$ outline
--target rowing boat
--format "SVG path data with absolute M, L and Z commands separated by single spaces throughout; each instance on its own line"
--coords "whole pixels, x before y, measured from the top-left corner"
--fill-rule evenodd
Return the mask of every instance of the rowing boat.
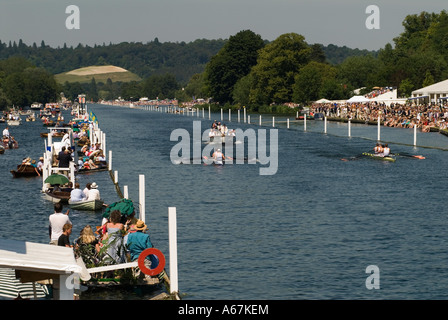
M 69 200 L 68 202 L 70 207 L 73 209 L 82 210 L 88 210 L 92 211 L 101 210 L 103 207 L 104 201 L 100 200 L 89 200 L 77 201 L 73 201 Z
M 367 156 L 375 159 L 384 161 L 395 162 L 396 160 L 396 158 L 391 156 L 382 156 L 370 153 L 363 153 L 364 156 Z

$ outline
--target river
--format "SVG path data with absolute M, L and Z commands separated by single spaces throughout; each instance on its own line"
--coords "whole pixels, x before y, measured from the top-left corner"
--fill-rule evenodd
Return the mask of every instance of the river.
M 201 164 L 173 164 L 169 153 L 178 142 L 169 140 L 174 129 L 186 129 L 192 136 L 194 121 L 201 121 L 202 130 L 208 129 L 212 121 L 203 118 L 112 106 L 92 105 L 88 107 L 96 114 L 101 130 L 106 133 L 107 149 L 113 151 L 113 170 L 118 170 L 119 186 L 128 186 L 130 198 L 138 202 L 139 175 L 144 173 L 146 192 L 146 220 L 149 226 L 152 242 L 168 257 L 168 207 L 177 207 L 179 290 L 184 300 L 247 299 L 287 300 L 308 299 L 447 299 L 447 225 L 446 212 L 447 174 L 447 152 L 441 149 L 412 147 L 413 133 L 409 129 L 381 128 L 381 138 L 389 142 L 393 153 L 424 155 L 424 160 L 400 156 L 395 163 L 355 157 L 374 148 L 377 126 L 352 125 L 351 137 L 347 137 L 347 124 L 328 123 L 327 134 L 323 134 L 323 121 L 307 121 L 307 131 L 303 131 L 303 123 L 291 123 L 290 129 L 286 129 L 286 118 L 278 117 L 275 129 L 269 123 L 268 116 L 263 116 L 264 126 L 233 121 L 225 123 L 230 128 L 278 130 L 278 169 L 274 175 L 259 175 L 263 164 L 228 164 L 219 167 Z M 52 205 L 39 194 L 43 183 L 38 178 L 14 179 L 10 172 L 27 156 L 38 158 L 44 151 L 44 140 L 38 133 L 47 131 L 40 121 L 24 122 L 21 126 L 9 128 L 20 144 L 19 150 L 7 150 L 0 157 L 0 172 L 2 197 L 0 235 L 4 238 L 48 243 L 48 215 L 52 213 Z M 108 172 L 100 172 L 79 177 L 81 185 L 95 180 L 106 203 L 117 201 L 118 197 Z M 73 211 L 69 216 L 74 225 L 73 235 L 77 235 L 86 224 L 98 225 L 102 214 Z M 418 145 L 448 148 L 448 138 L 437 133 L 418 133 Z M 373 265 L 378 267 L 378 289 L 368 289 L 366 268 Z M 220 115 L 214 113 L 211 119 L 219 119 Z M 343 157 L 354 161 L 341 161 Z

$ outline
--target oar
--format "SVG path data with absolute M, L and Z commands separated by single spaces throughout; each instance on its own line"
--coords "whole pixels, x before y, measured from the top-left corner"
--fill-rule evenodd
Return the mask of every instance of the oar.
M 402 154 L 398 153 L 396 154 L 390 154 L 392 155 L 405 157 L 419 159 L 425 159 L 425 157 L 421 155 L 416 155 L 406 154 Z
M 353 157 L 347 158 L 341 158 L 342 161 L 348 161 L 359 160 L 357 159 L 364 157 L 365 155 L 363 154 L 358 155 Z

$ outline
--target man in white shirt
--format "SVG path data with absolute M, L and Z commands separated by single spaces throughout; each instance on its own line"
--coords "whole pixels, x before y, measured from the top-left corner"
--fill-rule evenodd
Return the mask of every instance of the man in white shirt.
M 58 240 L 61 235 L 63 231 L 63 226 L 67 223 L 72 224 L 68 216 L 69 212 L 69 209 L 65 214 L 61 212 L 63 207 L 61 203 L 55 203 L 54 206 L 54 213 L 49 216 L 49 222 L 50 244 L 54 245 L 58 245 Z
M 9 138 L 10 135 L 8 127 L 6 127 L 3 131 L 3 137 L 5 137 Z
M 87 200 L 99 200 L 101 199 L 99 190 L 96 188 L 98 188 L 98 184 L 97 186 L 96 182 L 93 182 L 90 187 L 91 188 L 88 192 L 88 196 Z

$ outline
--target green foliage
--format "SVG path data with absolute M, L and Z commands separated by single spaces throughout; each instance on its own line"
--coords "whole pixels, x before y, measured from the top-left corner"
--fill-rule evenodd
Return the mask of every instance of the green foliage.
M 6 108 L 9 104 L 22 107 L 27 106 L 35 102 L 46 103 L 58 100 L 59 87 L 54 79 L 53 75 L 41 68 L 36 68 L 28 61 L 22 57 L 12 57 L 0 62 L 0 108 Z
M 321 97 L 321 92 L 324 82 L 326 86 L 325 89 L 327 95 L 330 90 L 330 80 L 335 79 L 337 70 L 336 68 L 324 63 L 312 61 L 298 71 L 293 88 L 294 89 L 293 96 L 293 101 L 298 102 L 305 103 L 317 100 Z
M 258 63 L 252 69 L 251 73 L 254 80 L 250 95 L 250 102 L 258 104 L 266 104 L 268 105 L 272 103 L 279 104 L 292 101 L 292 88 L 295 81 L 295 77 L 303 66 L 307 64 L 310 59 L 311 49 L 305 41 L 303 36 L 295 33 L 288 33 L 280 36 L 274 41 L 259 51 Z
M 222 103 L 230 102 L 233 100 L 232 93 L 235 85 L 239 80 L 250 72 L 251 67 L 257 63 L 258 50 L 265 46 L 261 37 L 249 30 L 244 30 L 229 38 L 228 42 L 224 46 L 216 55 L 212 57 L 206 67 L 205 74 L 206 84 L 208 89 L 208 93 L 213 97 L 215 101 Z

